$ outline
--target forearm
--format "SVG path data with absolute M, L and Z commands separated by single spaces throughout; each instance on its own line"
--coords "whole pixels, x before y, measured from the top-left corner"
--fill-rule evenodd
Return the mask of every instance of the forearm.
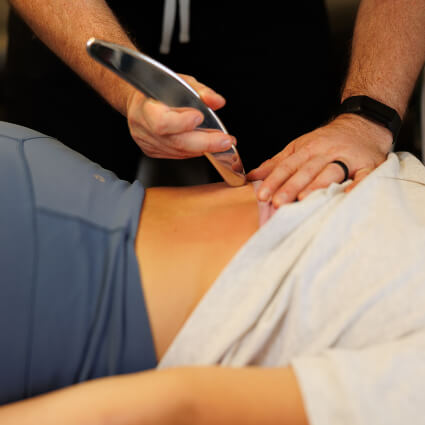
M 95 37 L 113 42 L 133 48 L 135 48 L 104 0 L 79 0 L 71 2 L 67 0 L 10 0 L 10 3 L 36 34 L 50 49 L 106 99 L 113 107 L 126 116 L 127 100 L 133 90 L 129 85 L 89 57 L 85 49 L 87 40 L 91 37 Z
M 308 425 L 308 420 L 304 408 L 298 383 L 292 368 L 260 368 L 256 367 L 234 368 L 192 368 L 182 369 L 187 389 L 191 395 L 185 399 L 190 400 L 193 422 L 186 422 L 192 425 L 286 425 Z
M 356 21 L 350 65 L 346 82 L 341 100 L 354 95 L 367 95 L 388 105 L 397 110 L 402 117 L 405 113 L 411 93 L 425 60 L 425 2 L 421 0 L 362 0 Z
M 190 406 L 183 398 L 185 391 L 181 390 L 182 382 L 175 378 L 175 373 L 167 371 L 151 371 L 133 374 L 103 378 L 79 384 L 46 394 L 0 407 L 0 424 L 5 425 L 62 425 L 176 425 L 186 423 L 181 420 L 190 418 Z
M 298 385 L 294 374 L 290 368 L 233 368 L 208 367 L 187 367 L 154 371 L 94 380 L 27 400 L 0 407 L 0 424 L 5 425 L 55 425 L 59 423 L 63 425 L 184 425 L 259 425 L 307 425 L 307 421 Z

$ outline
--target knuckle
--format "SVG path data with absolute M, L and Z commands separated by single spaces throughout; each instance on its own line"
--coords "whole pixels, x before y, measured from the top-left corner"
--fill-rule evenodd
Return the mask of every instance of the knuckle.
M 135 133 L 131 133 L 131 135 L 133 139 L 139 147 L 141 147 L 143 150 L 147 148 L 148 149 L 150 145 L 149 140 L 145 137 L 144 137 L 139 134 Z
M 305 143 L 300 150 L 301 150 L 302 153 L 304 158 L 307 160 L 311 159 L 315 154 L 317 144 L 320 143 L 318 139 L 316 139 L 314 143 Z
M 190 116 L 188 119 L 187 117 L 185 124 L 184 122 L 184 126 L 182 130 L 184 132 L 189 132 L 195 129 L 195 120 L 193 120 Z
M 214 140 L 212 140 L 209 138 L 207 139 L 201 143 L 201 140 L 197 141 L 199 142 L 199 145 L 204 152 L 216 152 L 218 148 L 217 149 L 217 144 L 214 143 Z
M 300 189 L 296 182 L 292 181 L 289 181 L 285 183 L 284 188 L 284 192 L 289 195 L 291 195 L 295 193 Z
M 153 126 L 153 129 L 154 133 L 160 136 L 163 136 L 167 134 L 167 124 L 164 118 L 162 117 L 161 117 L 155 121 L 152 126 Z
M 307 177 L 311 179 L 315 177 L 317 173 L 317 169 L 316 168 L 313 164 L 308 163 L 303 167 L 302 171 L 305 175 Z
M 284 163 L 281 163 L 276 166 L 276 170 L 279 174 L 280 175 L 293 175 L 296 170 L 294 167 L 286 162 L 282 162 Z
M 171 139 L 173 148 L 179 151 L 185 151 L 185 143 L 184 138 L 180 136 L 176 136 Z

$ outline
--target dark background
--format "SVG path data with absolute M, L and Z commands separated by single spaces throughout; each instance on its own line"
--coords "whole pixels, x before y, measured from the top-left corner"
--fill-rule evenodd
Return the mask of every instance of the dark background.
M 340 75 L 344 75 L 348 59 L 349 49 L 353 26 L 356 13 L 360 0 L 326 0 L 331 25 L 334 48 L 334 59 L 336 66 L 340 71 Z M 420 125 L 420 100 L 421 85 L 418 83 L 411 99 L 409 108 L 403 126 L 396 149 L 400 151 L 404 150 L 409 151 L 422 159 Z M 7 44 L 7 35 L 6 30 L 8 11 L 8 4 L 6 0 L 0 0 L 0 120 L 4 106 L 2 104 L 1 75 Z

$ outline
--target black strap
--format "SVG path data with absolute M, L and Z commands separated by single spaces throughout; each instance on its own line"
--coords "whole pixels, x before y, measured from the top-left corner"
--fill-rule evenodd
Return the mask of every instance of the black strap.
M 362 116 L 379 124 L 390 130 L 393 135 L 393 144 L 395 144 L 401 128 L 402 121 L 396 110 L 378 101 L 367 96 L 353 96 L 344 100 L 338 111 L 338 115 L 346 113 L 353 113 Z
M 338 165 L 343 169 L 344 173 L 344 179 L 341 181 L 344 182 L 349 179 L 349 170 L 347 166 L 344 162 L 339 160 L 336 160 L 331 163 L 334 163 Z

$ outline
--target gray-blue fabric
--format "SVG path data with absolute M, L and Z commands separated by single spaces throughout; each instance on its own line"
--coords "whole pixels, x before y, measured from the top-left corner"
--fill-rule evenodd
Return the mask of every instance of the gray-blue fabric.
M 25 398 L 93 378 L 139 371 L 155 367 L 156 361 L 149 322 L 140 281 L 138 265 L 134 250 L 134 242 L 145 189 L 137 181 L 132 184 L 122 180 L 51 138 L 26 128 L 7 123 L 0 123 L 0 404 Z

